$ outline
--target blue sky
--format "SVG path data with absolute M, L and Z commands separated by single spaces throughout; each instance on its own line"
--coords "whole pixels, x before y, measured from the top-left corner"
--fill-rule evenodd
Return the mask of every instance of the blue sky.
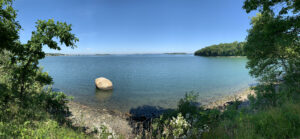
M 151 53 L 174 52 L 192 52 L 209 45 L 228 42 L 239 41 L 244 41 L 247 35 L 247 31 L 250 27 L 250 18 L 256 14 L 254 13 L 247 14 L 242 8 L 243 0 L 16 0 L 14 5 L 18 12 L 18 19 L 23 29 L 20 34 L 21 42 L 26 42 L 30 37 L 32 32 L 35 28 L 35 22 L 39 19 L 52 19 L 69 23 L 73 25 L 73 31 L 80 40 L 77 44 L 79 48 L 73 49 L 63 47 L 61 53 L 82 54 L 109 53 L 119 54 L 132 53 Z M 45 52 L 58 52 L 45 48 Z

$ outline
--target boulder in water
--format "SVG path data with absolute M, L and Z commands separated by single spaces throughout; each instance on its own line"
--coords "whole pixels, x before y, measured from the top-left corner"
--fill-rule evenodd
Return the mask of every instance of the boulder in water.
M 103 77 L 99 77 L 101 78 L 97 78 L 95 81 L 95 84 L 98 89 L 103 90 L 112 90 L 113 89 L 113 85 L 111 81 Z

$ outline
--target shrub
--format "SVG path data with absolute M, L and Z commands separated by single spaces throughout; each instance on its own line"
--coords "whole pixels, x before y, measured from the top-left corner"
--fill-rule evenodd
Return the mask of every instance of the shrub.
M 198 101 L 197 103 L 198 94 L 193 92 L 189 92 L 187 93 L 186 93 L 185 97 L 180 100 L 178 104 L 178 109 L 165 113 L 158 118 L 153 120 L 152 127 L 151 126 L 152 135 L 153 137 L 158 138 L 182 138 L 186 137 L 189 138 L 198 138 L 203 132 L 207 132 L 209 130 L 209 126 L 216 123 L 216 122 L 220 117 L 220 111 L 215 109 L 209 110 L 205 110 L 203 107 L 199 106 Z

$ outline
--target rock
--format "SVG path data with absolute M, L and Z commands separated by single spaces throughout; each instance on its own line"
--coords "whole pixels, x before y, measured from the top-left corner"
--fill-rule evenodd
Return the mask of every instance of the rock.
M 95 98 L 101 102 L 102 102 L 111 98 L 112 94 L 113 94 L 113 90 L 101 90 L 96 88 L 95 91 Z
M 99 77 L 101 78 L 97 78 L 95 81 L 96 87 L 101 90 L 112 90 L 113 89 L 113 85 L 111 81 L 103 77 Z

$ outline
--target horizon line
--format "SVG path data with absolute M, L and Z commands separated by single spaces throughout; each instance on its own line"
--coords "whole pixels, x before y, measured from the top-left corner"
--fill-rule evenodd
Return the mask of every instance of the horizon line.
M 71 55 L 137 55 L 142 54 L 140 55 L 145 54 L 193 54 L 193 52 L 160 52 L 146 53 L 148 52 L 144 53 L 143 52 L 139 53 L 67 53 L 51 52 L 44 52 L 47 54 L 56 54 Z

